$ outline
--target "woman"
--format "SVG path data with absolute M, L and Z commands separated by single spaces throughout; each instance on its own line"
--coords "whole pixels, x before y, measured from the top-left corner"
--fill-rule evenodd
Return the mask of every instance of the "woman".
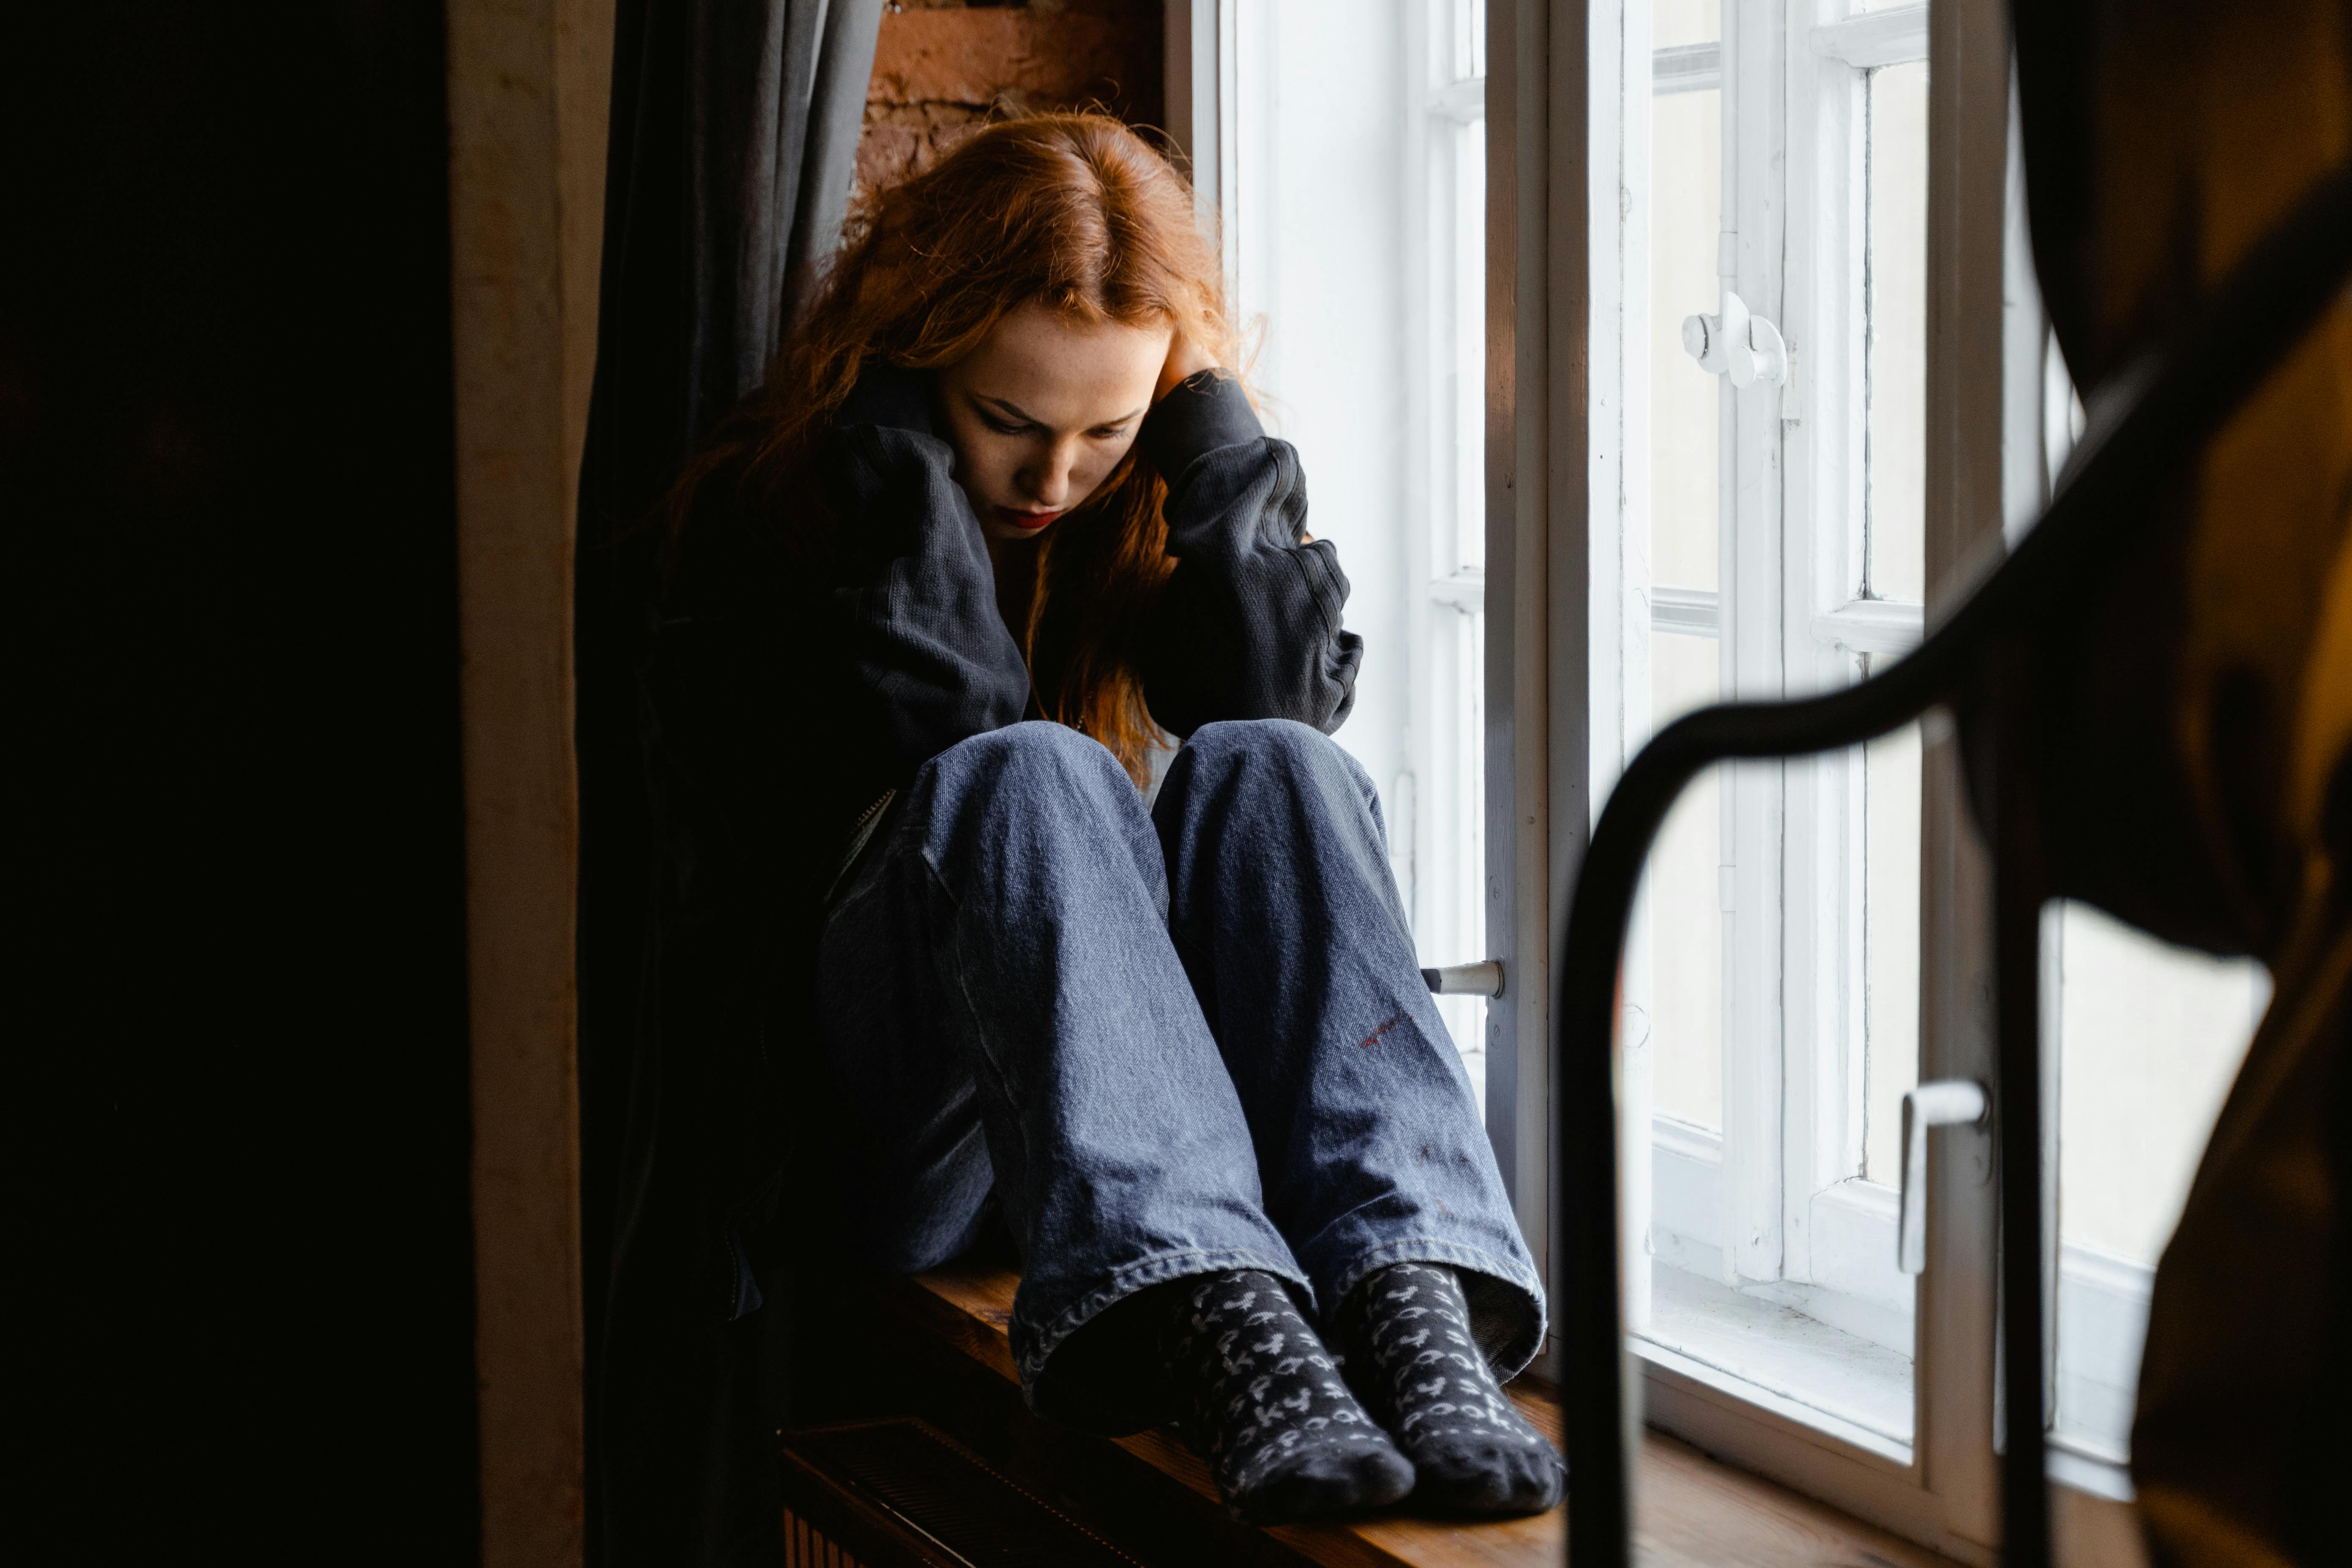
M 1000 123 L 873 204 L 761 398 L 731 421 L 682 484 L 672 623 L 734 630 L 698 657 L 704 708 L 740 738 L 714 788 L 748 802 L 790 775 L 796 807 L 745 836 L 804 913 L 782 928 L 812 943 L 822 1055 L 835 1094 L 831 1164 L 843 1244 L 867 1264 L 914 1272 L 965 1251 L 998 1207 L 1024 1263 L 1011 1331 L 1026 1395 L 1041 1413 L 1099 1430 L 1129 1430 L 1173 1411 L 1243 1516 L 1275 1521 L 1417 1500 L 1463 1513 L 1539 1510 L 1560 1495 L 1559 1460 L 1497 1390 L 1540 1344 L 1541 1298 L 1458 1058 L 1421 983 L 1370 780 L 1328 737 L 1349 710 L 1361 644 L 1339 626 L 1347 585 L 1330 544 L 1310 540 L 1296 452 L 1265 435 L 1235 376 L 1213 251 L 1196 230 L 1191 191 L 1163 159 L 1114 121 L 1066 115 Z M 1160 733 L 1186 737 L 1146 806 Z

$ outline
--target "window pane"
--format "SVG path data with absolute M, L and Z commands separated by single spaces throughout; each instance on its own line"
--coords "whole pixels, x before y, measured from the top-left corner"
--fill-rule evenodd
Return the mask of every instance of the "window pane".
M 1482 571 L 1485 563 L 1485 234 L 1486 124 L 1482 118 L 1453 130 L 1454 172 L 1450 238 L 1453 251 L 1452 363 L 1448 370 L 1452 389 L 1453 462 L 1455 479 L 1453 521 L 1454 560 L 1439 563 L 1441 571 Z
M 1926 243 L 1927 65 L 1915 62 L 1873 70 L 1868 80 L 1867 251 L 1865 260 L 1866 531 L 1864 595 L 1914 602 L 1924 600 L 1924 457 L 1926 361 Z
M 1220 192 L 1222 222 L 1234 244 L 1234 300 L 1273 432 L 1296 445 L 1312 492 L 1311 531 L 1336 544 L 1352 585 L 1345 619 L 1373 651 L 1357 681 L 1354 711 L 1336 736 L 1379 788 L 1395 878 L 1424 964 L 1456 964 L 1486 958 L 1481 832 L 1483 732 L 1484 320 L 1485 130 L 1402 89 L 1415 66 L 1441 82 L 1476 66 L 1484 8 L 1479 0 L 1439 0 L 1426 7 L 1395 0 L 1233 6 L 1230 187 Z M 1450 996 L 1437 1005 L 1481 1090 L 1485 1003 Z
M 1720 0 L 1654 0 L 1652 10 L 1653 47 L 1660 48 L 1717 41 L 1721 38 Z
M 2067 904 L 2058 915 L 2060 1098 L 2060 1269 L 2057 1431 L 2074 1444 L 2120 1458 L 2126 1457 L 2153 1268 L 2177 1223 L 2197 1163 L 2270 994 L 2267 974 L 2251 961 L 2227 962 L 2167 946 L 2084 905 Z
M 1651 857 L 1648 877 L 1649 917 L 1653 932 L 1651 995 L 1654 1104 L 1658 1112 L 1714 1131 L 1722 1128 L 1722 928 L 1719 894 L 1720 830 L 1717 770 L 1710 769 L 1684 792 L 1666 818 Z M 1715 638 L 1659 633 L 1652 643 L 1653 703 L 1658 725 L 1717 700 L 1719 646 Z
M 1683 348 L 1680 325 L 1686 315 L 1715 312 L 1719 307 L 1718 235 L 1721 225 L 1720 91 L 1707 89 L 1662 96 L 1654 100 L 1651 350 L 1653 461 L 1652 579 L 1658 584 L 1705 590 L 1717 588 L 1719 378 L 1701 371 Z
M 1863 748 L 1865 917 L 1864 921 L 1864 1126 L 1863 1176 L 1887 1185 L 1900 1185 L 1900 1111 L 1902 1098 L 1917 1081 L 1920 874 L 1920 731 L 1915 722 Z

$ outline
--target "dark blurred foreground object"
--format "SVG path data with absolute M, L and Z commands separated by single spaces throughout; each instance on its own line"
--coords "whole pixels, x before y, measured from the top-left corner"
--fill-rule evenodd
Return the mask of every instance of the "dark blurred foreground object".
M 12 547 L 13 773 L 20 808 L 8 889 L 21 922 L 10 1030 L 11 1425 L 38 1473 L 16 1478 L 9 1533 L 30 1561 L 161 1562 L 212 1539 L 240 1563 L 458 1563 L 478 1557 L 466 948 L 444 19 L 438 0 L 194 5 L 181 0 L 96 0 L 10 11 L 0 142 L 0 503 Z
M 2085 614 L 2033 639 L 2026 674 L 1996 722 L 2024 743 L 2041 816 L 2047 892 L 2088 900 L 2174 942 L 2262 959 L 2274 977 L 2274 998 L 2225 1104 L 2157 1276 L 2132 1445 L 2138 1508 L 2158 1564 L 2343 1562 L 2340 1473 L 2352 1329 L 2352 302 L 2339 288 L 2333 306 L 2208 443 L 2179 451 L 2152 476 L 2135 546 L 2095 584 Z M 2127 8 L 2046 3 L 2014 7 L 2037 268 L 2066 361 L 2095 398 L 2192 319 L 2222 280 L 2322 182 L 2352 172 L 2352 10 L 2340 0 L 2281 0 L 2257 7 L 2172 3 Z M 1978 767 L 1978 725 L 1962 735 Z
M 2012 13 L 2036 264 L 2053 325 L 2093 420 L 2044 519 L 2007 563 L 1911 657 L 1862 685 L 1811 700 L 1703 710 L 1664 730 L 1626 772 L 1599 824 L 1580 877 L 1561 968 L 1562 1242 L 1571 1279 L 1614 1282 L 1619 1266 L 1612 1005 L 1626 915 L 1646 847 L 1676 793 L 1707 763 L 1855 744 L 1943 702 L 1958 711 L 1973 810 L 1993 851 L 2004 1279 L 2038 1279 L 2042 1255 L 2037 955 L 2040 910 L 2051 898 L 2084 899 L 2172 942 L 2264 961 L 2277 985 L 2158 1272 L 2133 1440 L 2141 1518 L 2158 1565 L 2340 1562 L 2333 1463 L 2352 1388 L 2352 18 L 2340 0 L 2283 0 L 2260 11 L 2175 2 L 2131 9 L 2052 0 Z M 1580 1568 L 1629 1561 L 1622 1324 L 1614 1289 L 1566 1290 L 1572 1552 Z M 2003 1454 L 2003 1561 L 2037 1566 L 2050 1559 L 2042 1430 L 2011 1422 Z M 2003 1292 L 2006 1409 L 2040 1409 L 2043 1390 L 2041 1291 Z

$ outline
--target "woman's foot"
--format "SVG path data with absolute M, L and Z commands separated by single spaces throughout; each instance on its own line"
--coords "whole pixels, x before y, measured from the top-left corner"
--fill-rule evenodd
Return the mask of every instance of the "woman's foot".
M 1162 1360 L 1183 1405 L 1186 1440 L 1210 1465 L 1228 1503 L 1242 1518 L 1256 1523 L 1277 1523 L 1369 1510 L 1395 1501 L 1414 1489 L 1414 1468 L 1352 1395 L 1328 1351 L 1275 1278 L 1254 1270 L 1200 1277 L 1180 1285 L 1161 1341 Z
M 1468 1308 L 1454 1272 L 1434 1265 L 1398 1264 L 1372 1274 L 1349 1293 L 1335 1321 L 1351 1381 L 1373 1414 L 1397 1440 L 1417 1472 L 1416 1501 L 1445 1512 L 1473 1515 L 1524 1514 L 1546 1510 L 1559 1503 L 1565 1487 L 1565 1467 L 1553 1446 L 1526 1422 L 1499 1386 L 1471 1335 Z

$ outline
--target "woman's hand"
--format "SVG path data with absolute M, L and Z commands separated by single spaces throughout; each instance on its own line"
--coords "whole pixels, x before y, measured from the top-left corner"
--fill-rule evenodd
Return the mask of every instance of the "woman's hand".
M 1180 331 L 1172 337 L 1153 393 L 1152 402 L 1156 405 L 1177 385 L 1202 371 L 1218 368 L 1218 361 Z M 1313 534 L 1302 531 L 1298 539 L 1301 544 L 1315 542 Z
M 1202 371 L 1215 368 L 1218 363 L 1208 351 L 1199 346 L 1180 330 L 1171 339 L 1167 356 L 1160 374 L 1152 397 L 1155 404 L 1183 381 Z

